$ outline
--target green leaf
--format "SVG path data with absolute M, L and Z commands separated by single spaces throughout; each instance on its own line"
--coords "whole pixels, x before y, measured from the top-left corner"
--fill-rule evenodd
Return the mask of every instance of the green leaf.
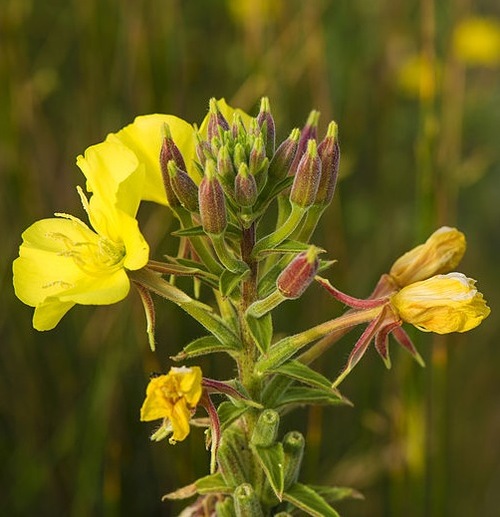
M 269 370 L 265 373 L 277 373 L 291 378 L 311 386 L 324 389 L 328 392 L 332 393 L 331 381 L 321 374 L 310 368 L 306 365 L 296 360 L 291 360 L 276 368 L 273 370 Z
M 232 493 L 232 487 L 227 486 L 221 473 L 217 473 L 210 475 L 206 476 L 199 479 L 195 482 L 196 489 L 199 494 L 220 493 L 228 494 Z
M 251 333 L 258 347 L 263 354 L 267 352 L 270 346 L 273 335 L 273 331 L 272 316 L 270 312 L 259 318 L 255 318 L 252 316 L 247 316 L 247 322 Z
M 274 492 L 280 501 L 282 500 L 284 487 L 284 453 L 282 443 L 277 443 L 269 447 L 261 447 L 251 444 L 250 446 L 262 467 L 271 486 Z
M 348 405 L 349 401 L 342 397 L 339 393 L 332 390 L 330 393 L 323 389 L 314 388 L 303 386 L 298 386 L 287 389 L 275 404 L 275 407 L 281 407 L 287 405 L 303 405 L 314 404 L 337 405 Z
M 345 499 L 364 499 L 364 496 L 358 491 L 352 488 L 348 487 L 337 487 L 323 486 L 309 485 L 310 489 L 311 488 L 328 502 L 334 502 L 339 501 Z
M 228 297 L 232 293 L 234 289 L 240 285 L 243 277 L 247 275 L 247 270 L 239 273 L 234 273 L 228 270 L 224 270 L 221 275 L 219 281 L 219 289 L 223 297 Z
M 297 241 L 290 239 L 288 239 L 273 248 L 265 249 L 261 250 L 259 253 L 263 254 L 292 253 L 298 253 L 306 251 L 310 248 L 311 244 Z M 318 247 L 319 253 L 324 253 L 325 249 L 319 248 Z
M 318 494 L 311 488 L 309 486 L 298 483 L 296 483 L 283 494 L 283 500 L 288 502 L 310 515 L 314 517 L 340 517 L 340 515 Z
M 222 428 L 225 428 L 244 414 L 248 410 L 250 406 L 242 405 L 236 405 L 229 401 L 223 401 L 219 406 L 217 410 Z
M 194 226 L 186 228 L 184 228 L 171 232 L 171 235 L 181 237 L 181 236 L 186 237 L 205 235 L 205 233 L 202 226 L 200 225 L 198 226 Z
M 216 337 L 209 335 L 197 339 L 185 346 L 181 352 L 170 358 L 176 361 L 182 361 L 186 359 L 218 352 L 225 352 L 230 354 L 236 350 L 227 344 L 222 344 Z

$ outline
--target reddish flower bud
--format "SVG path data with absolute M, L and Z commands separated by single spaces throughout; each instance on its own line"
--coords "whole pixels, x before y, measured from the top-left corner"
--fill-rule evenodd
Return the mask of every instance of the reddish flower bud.
M 207 160 L 205 170 L 205 175 L 200 184 L 198 193 L 199 201 L 199 209 L 203 228 L 207 233 L 217 235 L 221 234 L 225 231 L 227 224 L 227 216 L 224 192 L 220 183 L 216 176 L 215 163 L 211 160 Z
M 293 176 L 296 172 L 301 159 L 306 151 L 308 144 L 309 140 L 313 139 L 315 140 L 317 136 L 317 128 L 320 114 L 317 110 L 312 110 L 309 115 L 305 125 L 302 130 L 298 144 L 297 151 L 294 159 L 291 166 L 289 174 Z
M 307 251 L 299 253 L 281 273 L 278 277 L 276 282 L 277 288 L 285 298 L 294 299 L 301 296 L 314 279 L 319 267 L 319 249 L 313 245 Z
M 208 127 L 207 132 L 209 141 L 212 141 L 213 138 L 219 136 L 219 130 L 226 131 L 230 129 L 229 125 L 227 121 L 221 112 L 218 106 L 215 98 L 211 98 L 209 102 L 209 114 Z
M 172 188 L 181 204 L 187 209 L 194 212 L 198 212 L 198 188 L 195 183 L 187 173 L 179 169 L 173 160 L 168 161 L 168 171 Z
M 290 193 L 290 201 L 299 206 L 305 208 L 310 206 L 314 203 L 318 189 L 321 173 L 321 161 L 319 157 L 316 142 L 315 140 L 309 140 L 306 152 L 301 159 L 298 165 L 293 184 Z
M 261 99 L 260 110 L 257 119 L 258 126 L 261 128 L 265 144 L 267 157 L 273 157 L 275 150 L 275 123 L 271 112 L 269 100 L 266 96 Z
M 253 206 L 257 198 L 258 193 L 257 188 L 257 184 L 254 176 L 249 171 L 248 167 L 245 163 L 241 163 L 238 173 L 235 178 L 234 191 L 234 197 L 236 201 L 240 206 L 245 207 Z
M 338 128 L 336 123 L 332 121 L 328 127 L 327 134 L 322 142 L 318 146 L 318 153 L 321 160 L 321 175 L 317 193 L 315 203 L 324 206 L 329 205 L 333 197 L 337 180 L 340 157 L 340 149 L 338 141 Z
M 172 187 L 170 177 L 168 171 L 168 162 L 173 161 L 180 169 L 183 165 L 185 171 L 185 163 L 181 153 L 173 141 L 167 125 L 165 123 L 164 130 L 164 138 L 163 140 L 159 158 L 162 177 L 167 199 L 169 206 L 174 207 L 180 206 L 180 202 L 177 197 Z
M 269 177 L 278 181 L 285 178 L 289 173 L 293 161 L 296 154 L 297 149 L 300 136 L 300 130 L 296 128 L 290 133 L 288 138 L 281 143 L 271 161 L 269 166 L 268 173 Z

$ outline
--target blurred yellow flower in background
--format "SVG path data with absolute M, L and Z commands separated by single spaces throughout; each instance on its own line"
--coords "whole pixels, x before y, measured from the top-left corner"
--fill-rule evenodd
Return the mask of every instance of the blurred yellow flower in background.
M 405 287 L 391 297 L 391 306 L 402 320 L 415 326 L 423 331 L 445 334 L 453 332 L 465 332 L 476 327 L 489 315 L 490 311 L 482 295 L 475 287 L 475 280 L 471 279 L 460 273 L 453 272 L 446 275 L 437 275 L 420 282 L 416 282 Z
M 192 414 L 201 397 L 202 391 L 202 373 L 200 367 L 172 367 L 168 374 L 160 375 L 151 379 L 147 387 L 145 400 L 141 408 L 141 421 L 151 421 L 159 419 L 164 419 L 162 427 L 173 433 L 169 441 L 173 443 L 184 440 L 188 435 L 190 430 L 189 423 Z
M 399 66 L 396 78 L 399 89 L 409 97 L 414 98 L 430 99 L 434 97 L 436 92 L 436 71 L 432 63 L 423 55 L 415 54 L 407 57 Z
M 453 48 L 455 56 L 461 61 L 468 65 L 480 65 L 494 67 L 500 63 L 500 22 L 494 18 L 482 17 L 471 17 L 463 20 L 456 26 L 453 35 Z

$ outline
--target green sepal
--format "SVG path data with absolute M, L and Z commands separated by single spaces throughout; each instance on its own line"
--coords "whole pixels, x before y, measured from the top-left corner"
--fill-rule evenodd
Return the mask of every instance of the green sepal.
M 234 273 L 226 269 L 221 273 L 219 280 L 219 290 L 222 296 L 226 297 L 230 296 L 234 289 L 238 287 L 241 283 L 242 278 L 247 275 L 247 270 L 239 273 Z
M 219 493 L 226 494 L 231 494 L 233 491 L 233 489 L 227 485 L 221 473 L 217 471 L 217 473 L 206 476 L 199 479 L 194 483 L 196 490 L 199 494 Z
M 296 483 L 283 494 L 283 500 L 288 502 L 309 515 L 315 517 L 340 517 L 337 511 L 332 508 L 323 497 L 316 493 L 313 489 L 306 485 L 300 483 Z
M 223 343 L 213 336 L 209 335 L 196 339 L 185 346 L 182 351 L 170 358 L 175 361 L 183 361 L 187 359 L 207 354 L 225 352 L 231 355 L 233 353 L 239 350 L 233 347 L 232 347 L 227 343 Z
M 321 374 L 312 369 L 306 365 L 296 360 L 291 360 L 276 368 L 265 373 L 274 374 L 272 373 L 280 374 L 313 387 L 327 390 L 328 392 L 332 392 L 331 381 Z
M 330 389 L 330 392 L 324 389 L 314 388 L 303 386 L 294 386 L 287 389 L 279 399 L 275 402 L 275 408 L 290 405 L 312 405 L 316 404 L 331 405 L 350 405 L 350 402 L 338 393 Z
M 241 405 L 236 405 L 229 401 L 224 401 L 218 406 L 217 412 L 219 416 L 221 427 L 223 429 L 228 427 L 232 423 L 242 416 L 251 406 L 240 404 Z
M 273 319 L 270 312 L 259 318 L 255 318 L 252 316 L 247 316 L 248 327 L 258 347 L 262 354 L 266 353 L 271 345 L 271 341 L 273 337 Z
M 308 485 L 312 489 L 327 501 L 328 503 L 340 501 L 346 499 L 364 499 L 363 494 L 353 488 L 347 487 L 321 486 L 312 485 Z
M 222 501 L 216 503 L 215 509 L 217 517 L 236 517 L 236 514 L 232 498 L 228 497 Z
M 324 271 L 328 269 L 336 263 L 339 262 L 335 259 L 331 260 L 320 260 L 319 266 L 318 268 L 318 272 L 320 272 Z
M 250 446 L 254 454 L 258 460 L 274 492 L 280 501 L 282 501 L 284 488 L 284 455 L 283 446 L 280 442 L 268 447 L 262 447 L 251 444 Z

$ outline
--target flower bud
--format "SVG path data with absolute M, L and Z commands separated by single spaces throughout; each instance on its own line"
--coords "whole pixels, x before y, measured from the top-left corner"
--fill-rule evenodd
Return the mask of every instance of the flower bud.
M 200 164 L 204 167 L 206 163 L 207 159 L 214 159 L 212 152 L 210 144 L 206 141 L 202 139 L 198 132 L 195 133 L 196 142 L 195 149 L 196 155 Z
M 170 178 L 170 182 L 173 190 L 181 204 L 187 209 L 193 212 L 198 212 L 198 187 L 188 174 L 178 168 L 173 160 L 168 161 L 168 171 Z
M 242 119 L 240 114 L 236 110 L 233 114 L 233 120 L 231 126 L 231 133 L 233 140 L 237 140 L 246 137 L 246 130 Z
M 159 162 L 160 160 L 160 167 L 168 205 L 172 207 L 177 207 L 181 205 L 172 187 L 170 177 L 168 170 L 168 162 L 173 161 L 180 169 L 183 165 L 185 171 L 185 165 L 184 160 L 179 150 L 172 139 L 167 125 L 165 123 L 164 130 L 164 136 L 160 153 Z
M 233 159 L 234 165 L 238 170 L 242 163 L 247 163 L 247 155 L 243 146 L 241 143 L 237 143 L 234 148 L 233 155 Z
M 260 415 L 258 419 L 251 438 L 251 443 L 256 446 L 263 447 L 268 447 L 272 445 L 276 439 L 277 434 L 280 421 L 279 415 L 275 410 L 269 409 L 265 409 Z
M 211 141 L 215 137 L 219 137 L 219 131 L 226 131 L 230 129 L 229 125 L 227 121 L 221 112 L 218 106 L 216 99 L 212 98 L 209 102 L 209 116 L 207 132 L 208 136 L 208 140 Z
M 285 490 L 297 481 L 301 466 L 305 444 L 304 436 L 299 431 L 293 431 L 288 433 L 287 433 L 283 439 L 283 447 L 285 460 L 284 465 L 284 484 Z
M 314 279 L 319 267 L 319 247 L 311 246 L 307 251 L 299 253 L 286 267 L 279 275 L 276 282 L 277 288 L 282 295 L 289 299 L 295 299 L 301 296 Z
M 290 193 L 290 201 L 299 206 L 305 208 L 310 206 L 314 203 L 318 189 L 321 172 L 321 161 L 319 157 L 315 140 L 309 140 L 307 146 L 306 152 L 301 159 L 298 165 L 293 184 Z
M 243 483 L 234 489 L 233 498 L 236 514 L 239 517 L 263 517 L 264 515 L 258 496 L 251 484 L 247 483 Z
M 307 148 L 309 140 L 315 140 L 317 136 L 317 129 L 319 118 L 320 113 L 316 110 L 312 110 L 309 115 L 305 125 L 301 132 L 296 154 L 291 166 L 290 171 L 290 175 L 294 175 L 296 173 L 299 163 Z
M 446 273 L 454 270 L 461 260 L 466 250 L 466 242 L 464 234 L 457 229 L 444 226 L 440 228 L 431 235 L 424 244 L 419 245 L 406 253 L 397 260 L 391 268 L 389 273 L 393 280 L 395 280 L 400 287 L 428 278 L 437 274 Z
M 257 190 L 257 184 L 254 176 L 249 173 L 248 166 L 244 163 L 242 163 L 239 168 L 238 174 L 236 176 L 234 186 L 234 198 L 239 205 L 243 207 L 249 207 L 253 206 L 257 198 L 258 193 Z
M 298 143 L 300 136 L 300 130 L 297 128 L 293 129 L 288 138 L 281 143 L 271 160 L 268 171 L 269 177 L 277 181 L 285 178 L 289 174 L 290 168 L 296 154 Z
M 264 138 L 265 143 L 266 153 L 268 157 L 273 157 L 275 150 L 275 123 L 271 112 L 269 100 L 266 96 L 261 99 L 260 109 L 259 113 L 257 117 L 257 122 L 262 131 Z
M 334 194 L 338 173 L 340 157 L 340 149 L 338 141 L 338 128 L 336 123 L 332 121 L 328 127 L 327 134 L 323 141 L 318 146 L 318 152 L 321 162 L 321 175 L 317 193 L 315 203 L 322 206 L 328 206 L 332 200 Z
M 224 192 L 220 183 L 216 176 L 215 163 L 211 160 L 207 160 L 205 170 L 205 175 L 200 184 L 198 194 L 200 215 L 203 228 L 206 233 L 217 235 L 221 234 L 225 231 L 227 224 L 227 216 Z
M 393 309 L 402 320 L 411 324 L 424 331 L 445 334 L 453 332 L 465 332 L 476 327 L 489 315 L 490 310 L 482 296 L 475 287 L 475 280 L 471 279 L 460 273 L 454 272 L 445 275 L 437 275 L 422 281 L 416 282 L 404 287 L 390 298 L 390 302 Z
M 267 171 L 269 164 L 269 160 L 266 156 L 265 151 L 263 138 L 259 135 L 255 141 L 249 156 L 249 169 L 251 174 L 255 177 L 259 190 L 261 189 L 267 180 Z

